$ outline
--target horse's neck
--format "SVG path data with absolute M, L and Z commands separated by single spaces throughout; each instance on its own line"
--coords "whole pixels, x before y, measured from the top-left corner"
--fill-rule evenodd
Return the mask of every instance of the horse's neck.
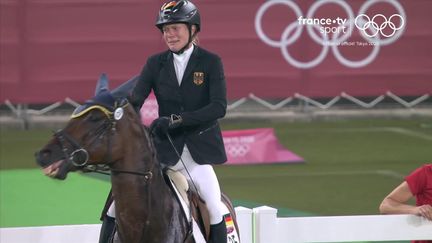
M 121 160 L 113 164 L 111 168 L 114 171 L 126 171 L 140 174 L 121 173 L 113 173 L 111 178 L 112 182 L 113 192 L 122 195 L 130 190 L 135 193 L 134 197 L 147 197 L 146 193 L 138 194 L 145 191 L 154 194 L 150 191 L 156 191 L 159 197 L 165 193 L 169 193 L 160 169 L 160 166 L 155 157 L 155 153 L 152 144 L 150 143 L 148 134 L 143 129 L 141 134 L 138 137 L 140 138 L 138 142 L 129 142 L 124 149 L 124 152 Z M 135 134 L 131 134 L 130 138 L 136 136 Z
M 151 172 L 152 176 L 148 179 L 140 175 L 121 173 L 113 173 L 111 178 L 113 195 L 116 202 L 116 213 L 119 230 L 119 234 L 123 242 L 129 243 L 144 242 L 178 242 L 186 237 L 188 230 L 189 223 L 184 215 L 180 206 L 165 182 L 159 165 L 156 159 L 152 144 L 150 143 L 148 134 L 144 130 L 140 130 L 145 134 L 140 134 L 140 141 L 126 145 L 131 147 L 124 148 L 124 155 L 122 161 L 118 161 L 113 169 L 122 170 L 130 170 L 143 173 Z M 131 135 L 130 140 L 133 140 Z
M 111 168 L 116 170 L 131 171 L 147 174 L 151 171 L 151 176 L 146 178 L 142 175 L 123 173 L 112 173 L 111 180 L 112 186 L 112 190 L 116 204 L 116 214 L 119 225 L 119 231 L 122 235 L 123 241 L 134 243 L 144 239 L 144 242 L 153 240 L 155 231 L 159 232 L 161 228 L 165 228 L 161 235 L 156 236 L 164 239 L 168 233 L 169 228 L 164 227 L 169 224 L 170 218 L 163 217 L 163 212 L 168 213 L 173 212 L 169 210 L 171 202 L 168 188 L 164 180 L 159 166 L 153 153 L 151 148 L 145 140 L 139 143 L 131 144 L 124 156 L 122 161 L 119 161 Z M 160 242 L 165 242 L 165 240 L 161 240 Z
M 154 149 L 147 132 L 146 132 L 143 126 L 139 134 L 134 134 L 138 131 L 131 131 L 128 137 L 130 141 L 125 144 L 123 150 L 123 155 L 120 161 L 118 161 L 111 166 L 111 169 L 119 171 L 126 171 L 135 172 L 143 175 L 134 175 L 143 177 L 143 181 L 147 180 L 144 175 L 149 175 L 151 172 L 151 183 L 154 180 L 164 180 L 159 176 L 160 172 L 160 166 L 156 159 Z
M 111 166 L 112 169 L 119 170 L 123 170 L 141 172 L 147 172 L 158 167 L 157 162 L 154 157 L 151 147 L 147 143 L 147 139 L 142 138 L 140 142 L 133 142 L 133 138 L 131 141 L 124 145 L 123 151 L 123 155 L 120 161 L 118 161 Z

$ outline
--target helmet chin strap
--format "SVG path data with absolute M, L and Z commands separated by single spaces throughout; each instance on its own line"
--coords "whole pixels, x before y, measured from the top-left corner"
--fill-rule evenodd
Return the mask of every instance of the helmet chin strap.
M 191 32 L 192 34 L 192 28 L 190 24 L 186 25 L 188 26 L 189 34 L 189 38 L 187 44 L 178 51 L 174 52 L 176 51 L 170 51 L 173 53 L 179 55 L 183 53 L 184 53 L 185 50 L 188 49 L 189 46 L 192 41 L 193 37 L 196 35 L 196 31 L 192 36 Z

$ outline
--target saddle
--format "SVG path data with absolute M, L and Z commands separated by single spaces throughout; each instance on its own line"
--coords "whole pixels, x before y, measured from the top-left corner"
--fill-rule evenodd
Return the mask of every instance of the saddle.
M 206 241 L 208 241 L 210 232 L 210 219 L 208 210 L 205 201 L 200 197 L 194 186 L 190 186 L 190 182 L 186 179 L 184 175 L 179 172 L 173 170 L 167 169 L 164 173 L 165 180 L 167 184 L 171 189 L 176 196 L 177 194 L 176 200 L 177 199 L 179 204 L 182 204 L 181 200 L 186 203 L 187 207 L 190 211 L 190 213 L 193 218 L 198 225 L 200 230 Z M 186 218 L 189 217 L 183 209 Z

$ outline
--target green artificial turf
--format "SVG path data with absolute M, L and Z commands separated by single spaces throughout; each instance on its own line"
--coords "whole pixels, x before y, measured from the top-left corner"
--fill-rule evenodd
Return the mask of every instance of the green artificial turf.
M 51 179 L 42 175 L 42 172 L 38 169 L 20 169 L 16 170 L 6 170 L 0 171 L 0 196 L 1 200 L 0 209 L 0 227 L 36 226 L 49 225 L 79 224 L 92 223 L 100 223 L 99 216 L 110 187 L 109 182 L 95 179 L 75 173 L 68 176 L 67 181 L 60 181 Z

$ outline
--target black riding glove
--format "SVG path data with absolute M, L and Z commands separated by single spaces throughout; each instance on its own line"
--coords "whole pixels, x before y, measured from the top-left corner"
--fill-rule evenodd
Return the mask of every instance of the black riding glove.
M 170 129 L 172 129 L 176 128 L 180 126 L 182 122 L 182 120 L 181 116 L 172 114 L 170 117 L 165 117 L 167 116 L 160 117 L 153 121 L 150 127 L 151 134 L 159 137 L 165 137 L 167 133 Z

